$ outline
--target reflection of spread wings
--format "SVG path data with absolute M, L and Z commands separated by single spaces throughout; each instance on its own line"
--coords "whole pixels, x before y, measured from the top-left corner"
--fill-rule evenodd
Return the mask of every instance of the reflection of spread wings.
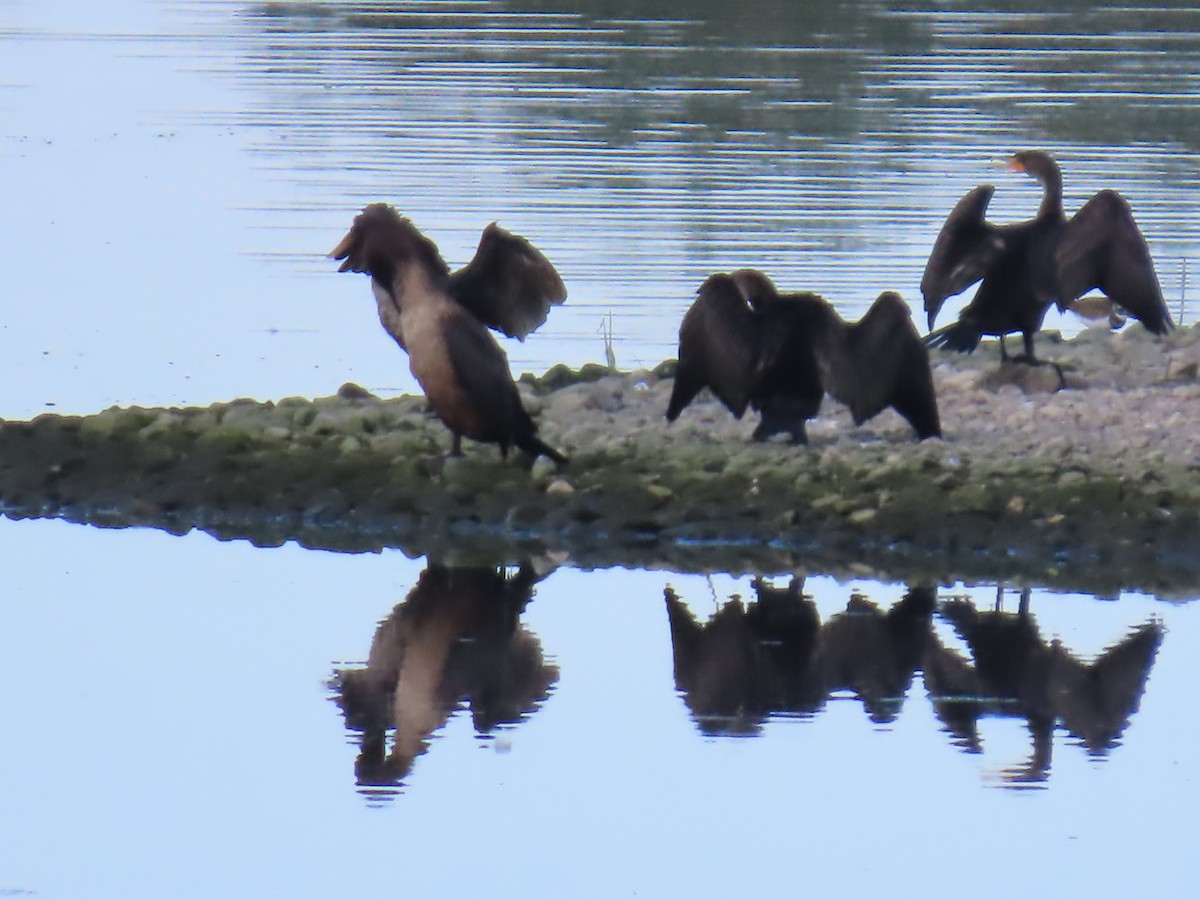
M 856 423 L 861 424 L 891 405 L 907 419 L 921 438 L 940 434 L 940 425 L 927 351 L 914 324 L 907 304 L 897 293 L 889 291 L 881 294 L 857 324 L 844 324 L 829 307 L 830 327 L 821 335 L 814 335 L 813 346 L 820 362 L 826 391 L 849 408 Z
M 522 340 L 546 320 L 551 305 L 561 304 L 568 294 L 562 280 L 549 260 L 526 240 L 492 223 L 484 229 L 475 256 L 468 265 L 452 274 L 448 290 L 456 300 L 486 325 Z
M 981 280 L 1004 247 L 1004 241 L 999 230 L 985 221 L 986 210 L 994 191 L 992 185 L 982 185 L 967 193 L 955 206 L 947 218 L 935 242 L 921 280 L 925 309 L 934 316 L 948 297 L 958 294 L 977 281 Z
M 1127 202 L 1113 190 L 1103 190 L 1098 193 L 1075 214 L 1066 226 L 1056 252 L 1061 308 L 1093 288 L 1098 288 L 1116 304 L 1140 320 L 1147 329 L 1156 334 L 1167 333 L 1172 324 L 1154 268 L 1147 243 L 1137 226 Z
M 1154 621 L 1139 625 L 1119 643 L 1104 651 L 1090 666 L 1060 667 L 1063 688 L 1058 692 L 1060 710 L 1065 726 L 1083 738 L 1092 751 L 1101 751 L 1111 746 L 1138 708 L 1163 635 L 1162 627 Z
M 680 327 L 679 364 L 667 416 L 672 422 L 702 388 L 709 387 L 722 403 L 739 419 L 744 413 L 757 375 L 763 340 L 759 315 L 749 307 L 734 279 L 725 273 L 710 276 L 699 289 L 697 298 L 686 314 Z

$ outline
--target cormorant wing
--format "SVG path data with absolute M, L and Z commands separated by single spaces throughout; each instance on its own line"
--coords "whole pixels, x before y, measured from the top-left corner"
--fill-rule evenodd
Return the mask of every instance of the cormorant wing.
M 750 308 L 734 278 L 724 273 L 710 276 L 701 286 L 696 299 L 685 315 L 680 328 L 679 357 L 674 387 L 667 413 L 668 420 L 673 421 L 703 387 L 709 387 L 722 403 L 738 418 L 744 414 L 758 373 L 763 344 L 761 317 Z
M 525 239 L 492 223 L 484 229 L 475 255 L 469 264 L 451 275 L 448 288 L 454 299 L 487 326 L 522 340 L 546 320 L 551 306 L 563 303 L 568 294 L 562 280 L 547 258 Z
M 968 192 L 953 208 L 936 239 L 921 280 L 921 287 L 930 330 L 945 299 L 961 292 L 984 277 L 1004 247 L 1004 238 L 997 228 L 985 222 L 985 212 L 995 189 L 992 185 L 982 185 Z
M 1135 223 L 1128 203 L 1116 191 L 1102 190 L 1086 203 L 1068 222 L 1056 249 L 1056 264 L 1060 288 L 1059 307 L 1063 309 L 1090 289 L 1098 288 L 1116 304 L 1140 320 L 1147 329 L 1156 334 L 1164 334 L 1173 327 L 1154 268 L 1147 242 Z
M 442 327 L 450 363 L 460 386 L 480 419 L 484 420 L 504 450 L 513 442 L 513 436 L 520 431 L 518 419 L 527 418 L 509 368 L 506 355 L 489 333 L 479 322 L 466 315 L 457 315 L 442 321 Z
M 908 420 L 920 438 L 941 436 L 940 423 L 927 350 L 912 320 L 909 306 L 898 293 L 888 291 L 881 294 L 858 323 L 846 326 L 830 307 L 830 314 L 837 322 L 815 341 L 815 348 L 826 380 L 826 391 L 849 407 L 856 424 L 861 424 L 891 405 Z M 841 331 L 841 340 L 834 336 Z

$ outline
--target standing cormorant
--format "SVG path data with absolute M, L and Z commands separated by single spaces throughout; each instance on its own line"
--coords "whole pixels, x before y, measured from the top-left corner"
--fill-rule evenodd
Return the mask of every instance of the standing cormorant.
M 329 256 L 343 261 L 338 270 L 370 273 L 380 320 L 386 331 L 408 352 L 411 371 L 421 385 L 434 411 L 453 433 L 452 455 L 461 455 L 461 437 L 498 444 L 504 457 L 512 444 L 536 457 L 541 453 L 562 464 L 567 458 L 537 437 L 535 424 L 523 407 L 504 352 L 488 330 L 489 325 L 521 340 L 544 321 L 551 305 L 563 302 L 567 293 L 559 276 L 547 259 L 523 238 L 510 234 L 493 223 L 485 229 L 473 262 L 452 275 L 433 242 L 388 204 L 378 203 L 367 206 Z
M 1025 361 L 1034 362 L 1033 337 L 1051 303 L 1063 311 L 1091 288 L 1098 288 L 1155 334 L 1165 334 L 1172 326 L 1145 239 L 1138 229 L 1126 200 L 1112 190 L 1101 190 L 1068 221 L 1063 210 L 1061 171 L 1053 159 L 1041 151 L 1022 151 L 1007 160 L 1006 168 L 1033 176 L 1043 185 L 1043 197 L 1035 217 L 1025 222 L 997 226 L 985 221 L 985 213 L 995 188 L 983 184 L 966 194 L 953 208 L 936 240 L 920 284 L 931 330 L 945 299 L 982 280 L 977 292 L 955 322 L 927 336 L 926 344 L 964 352 L 973 352 L 983 335 L 999 336 L 1002 362 L 1008 359 L 1003 338 L 1009 333 L 1022 332 Z
M 762 413 L 753 439 L 762 441 L 778 433 L 789 433 L 795 443 L 806 443 L 805 422 L 816 415 L 825 392 L 848 406 L 857 425 L 892 405 L 913 427 L 920 439 L 942 435 L 927 352 L 912 322 L 907 304 L 894 292 L 883 292 L 857 324 L 845 323 L 829 303 L 815 293 L 779 293 L 767 275 L 747 268 L 729 274 L 717 274 L 707 278 L 681 324 L 677 373 L 667 412 L 667 420 L 672 422 L 705 386 L 739 419 L 748 406 Z

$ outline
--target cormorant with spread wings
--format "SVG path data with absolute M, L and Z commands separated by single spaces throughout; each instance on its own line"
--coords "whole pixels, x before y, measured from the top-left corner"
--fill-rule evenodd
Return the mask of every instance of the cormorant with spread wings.
M 929 334 L 926 344 L 964 352 L 973 352 L 983 335 L 999 336 L 1002 362 L 1008 358 L 1003 339 L 1009 333 L 1022 332 L 1025 361 L 1034 362 L 1033 339 L 1051 303 L 1064 310 L 1088 291 L 1096 287 L 1155 334 L 1164 334 L 1173 327 L 1145 239 L 1135 223 L 1128 203 L 1114 190 L 1101 190 L 1068 220 L 1063 210 L 1061 171 L 1053 159 L 1041 151 L 1022 151 L 1006 162 L 1007 168 L 1033 176 L 1043 185 L 1043 199 L 1033 220 L 1000 226 L 987 222 L 984 215 L 995 188 L 986 184 L 969 191 L 954 207 L 936 239 L 920 284 L 931 331 L 944 301 L 978 281 L 983 281 L 957 321 Z
M 753 439 L 764 440 L 777 433 L 788 433 L 796 443 L 807 443 L 805 422 L 816 415 L 826 392 L 847 406 L 858 425 L 890 406 L 903 416 L 921 439 L 942 435 L 927 352 L 912 322 L 907 304 L 894 291 L 881 294 L 858 324 L 845 323 L 829 303 L 815 293 L 779 293 L 768 277 L 757 270 L 745 269 L 729 274 L 715 274 L 705 281 L 681 325 L 678 366 L 666 418 L 672 422 L 705 386 L 739 419 L 749 406 L 762 414 Z

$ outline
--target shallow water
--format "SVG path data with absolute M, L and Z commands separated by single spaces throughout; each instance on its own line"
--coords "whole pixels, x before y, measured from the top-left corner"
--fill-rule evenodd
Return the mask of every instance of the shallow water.
M 378 327 L 365 278 L 338 275 L 325 257 L 363 203 L 390 200 L 428 231 L 452 263 L 463 263 L 491 219 L 533 239 L 562 270 L 571 298 L 527 344 L 507 344 L 515 371 L 604 360 L 601 321 L 611 315 L 618 364 L 629 368 L 673 356 L 678 319 L 710 271 L 755 264 L 785 286 L 819 290 L 853 317 L 883 288 L 900 289 L 919 310 L 917 283 L 933 237 L 954 200 L 983 180 L 998 184 L 991 212 L 998 221 L 1028 216 L 1038 203 L 1034 185 L 991 164 L 1016 148 L 1046 147 L 1064 164 L 1068 208 L 1105 186 L 1126 193 L 1149 240 L 1172 309 L 1199 281 L 1200 11 L 1064 3 L 1030 13 L 1006 3 L 780 4 L 647 4 L 587 3 L 77 3 L 0 1 L 0 164 L 6 174 L 0 233 L 6 283 L 0 294 L 1 417 L 93 412 L 112 404 L 173 405 L 330 394 L 348 379 L 385 394 L 413 389 L 403 357 Z M 416 587 L 427 564 L 395 553 L 353 556 L 43 522 L 0 520 L 6 579 L 0 606 L 0 720 L 0 896 L 338 896 L 400 889 L 416 895 L 664 896 L 797 893 L 891 896 L 1127 893 L 1184 896 L 1197 794 L 1192 759 L 1197 604 L 1129 594 L 1113 600 L 1032 591 L 1038 665 L 1060 666 L 1019 696 L 969 694 L 972 651 L 951 623 L 956 592 L 990 610 L 997 588 L 936 585 L 941 603 L 879 695 L 870 662 L 897 656 L 879 636 L 789 681 L 765 663 L 678 684 L 664 592 L 670 586 L 702 623 L 735 594 L 752 599 L 750 579 L 643 571 L 552 569 L 520 617 L 513 683 L 495 689 L 488 667 L 510 644 L 460 641 L 459 624 L 433 619 L 415 684 L 428 686 L 442 654 L 455 649 L 451 697 L 414 689 L 406 714 L 436 726 L 412 759 L 339 705 L 341 672 L 364 665 L 378 626 Z M 1112 689 L 1108 739 L 1066 713 L 1078 671 L 1138 629 L 1163 630 L 1141 690 Z M 805 582 L 824 636 L 856 591 L 887 611 L 908 587 L 812 576 Z M 773 633 L 728 653 L 755 660 L 788 643 Z M 978 751 L 946 725 L 980 713 Z M 1043 697 L 1036 742 L 1026 719 L 1032 689 Z
M 758 685 L 789 685 L 793 698 L 764 713 L 745 686 L 745 653 L 702 654 L 704 676 L 678 690 L 664 588 L 671 587 L 702 622 L 734 593 L 753 600 L 750 580 L 648 571 L 554 569 L 538 582 L 515 628 L 493 628 L 502 597 L 462 574 L 429 604 L 427 563 L 392 552 L 352 556 L 132 530 L 106 531 L 54 522 L 0 522 L 7 579 L 0 622 L 0 716 L 10 735 L 0 746 L 0 891 L 55 897 L 244 896 L 331 897 L 401 890 L 414 896 L 717 896 L 808 892 L 859 896 L 1012 895 L 1036 877 L 1039 895 L 1075 896 L 1079 891 L 1184 896 L 1195 803 L 1193 702 L 1199 607 L 1130 594 L 1108 600 L 1032 591 L 1030 610 L 1040 641 L 1086 665 L 1137 628 L 1162 629 L 1158 653 L 1095 681 L 1103 691 L 1039 679 L 1037 663 L 1023 669 L 1025 697 L 1050 684 L 1058 706 L 1048 752 L 1036 757 L 1024 702 L 998 693 L 958 707 L 980 713 L 978 753 L 946 729 L 926 670 L 973 658 L 948 617 L 961 593 L 986 612 L 995 602 L 995 587 L 939 586 L 940 613 L 885 628 L 861 599 L 856 617 L 843 614 L 855 590 L 883 610 L 897 608 L 907 586 L 809 576 L 805 585 L 823 624 L 825 687 L 759 666 Z M 380 725 L 407 724 L 374 737 L 362 704 L 348 729 L 333 678 L 366 662 L 379 620 L 390 619 L 411 664 L 386 685 Z M 1063 716 L 1083 696 L 1102 699 L 1115 740 Z M 738 647 L 761 658 L 781 646 L 769 635 Z M 914 637 L 924 634 L 936 655 L 913 654 Z M 1007 593 L 1005 622 L 1017 622 L 1018 596 Z M 410 766 L 404 757 L 437 725 Z M 713 698 L 742 699 L 736 714 Z

